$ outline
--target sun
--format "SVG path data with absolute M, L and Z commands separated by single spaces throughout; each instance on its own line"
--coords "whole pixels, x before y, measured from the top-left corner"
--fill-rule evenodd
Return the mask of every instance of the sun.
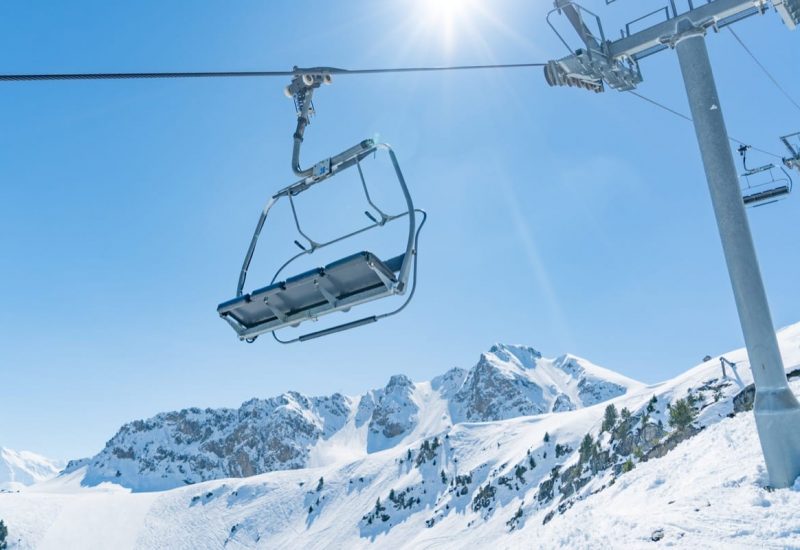
M 417 0 L 417 7 L 416 11 L 422 32 L 427 35 L 438 35 L 442 43 L 448 51 L 452 49 L 459 36 L 465 28 L 470 26 L 478 8 L 479 0 Z
M 469 6 L 466 5 L 472 3 L 468 0 L 420 0 L 429 13 L 431 18 L 440 20 L 447 19 L 451 19 L 457 16 L 458 12 Z

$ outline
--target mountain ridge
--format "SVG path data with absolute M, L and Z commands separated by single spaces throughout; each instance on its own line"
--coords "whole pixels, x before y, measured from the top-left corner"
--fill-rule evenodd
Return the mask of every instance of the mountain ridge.
M 574 410 L 618 396 L 643 384 L 570 354 L 548 360 L 532 347 L 495 343 L 471 369 L 453 368 L 427 382 L 414 382 L 402 374 L 393 375 L 384 388 L 370 390 L 358 396 L 331 395 L 311 397 L 292 390 L 268 399 L 253 398 L 234 408 L 206 409 L 192 408 L 162 413 L 123 425 L 101 452 L 91 458 L 71 461 L 64 472 L 69 473 L 86 466 L 85 484 L 94 485 L 108 481 L 139 491 L 161 490 L 224 477 L 244 477 L 271 471 L 317 466 L 383 451 L 412 440 L 427 437 L 460 422 L 485 422 L 556 411 Z
M 53 478 L 61 471 L 64 464 L 29 451 L 17 451 L 4 447 L 0 447 L 0 490 L 13 491 L 29 485 Z

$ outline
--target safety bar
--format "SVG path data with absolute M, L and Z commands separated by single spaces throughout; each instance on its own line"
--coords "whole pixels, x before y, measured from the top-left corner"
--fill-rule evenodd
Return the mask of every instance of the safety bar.
M 324 171 L 318 174 L 312 174 L 314 168 L 309 169 L 311 172 L 308 176 L 278 191 L 273 197 L 276 198 L 290 194 L 295 196 L 316 184 L 330 177 L 336 172 L 347 168 L 357 163 L 362 159 L 374 152 L 378 147 L 372 139 L 366 139 L 355 145 L 334 156 L 317 163 L 315 167 L 325 167 Z
M 384 225 L 385 222 L 405 216 L 409 216 L 409 229 L 404 259 L 399 272 L 396 293 L 403 293 L 410 273 L 413 258 L 416 224 L 414 204 L 395 154 L 388 144 L 380 143 L 376 144 L 373 140 L 368 139 L 331 158 L 332 168 L 328 173 L 318 178 L 305 178 L 283 189 L 271 197 L 265 206 L 260 216 L 243 263 L 237 287 L 236 296 L 242 296 L 248 270 L 262 229 L 270 210 L 279 199 L 285 196 L 290 198 L 297 195 L 334 174 L 354 165 L 358 165 L 361 160 L 378 149 L 387 150 L 406 203 L 407 211 L 376 222 L 356 231 L 324 243 L 314 243 L 312 247 L 297 254 L 281 266 L 275 276 L 296 259 L 306 254 L 313 253 L 316 249 L 324 247 L 376 227 Z

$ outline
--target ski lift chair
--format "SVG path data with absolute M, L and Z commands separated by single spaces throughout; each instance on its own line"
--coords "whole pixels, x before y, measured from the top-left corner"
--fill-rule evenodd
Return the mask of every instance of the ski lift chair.
M 298 128 L 294 136 L 293 169 L 302 178 L 291 185 L 280 190 L 271 197 L 261 214 L 242 266 L 235 298 L 219 304 L 217 311 L 235 330 L 240 339 L 252 343 L 259 335 L 269 332 L 281 343 L 300 342 L 369 324 L 400 312 L 412 299 L 416 285 L 417 247 L 419 233 L 426 218 L 426 212 L 415 208 L 395 154 L 389 145 L 368 139 L 305 170 L 300 168 L 299 153 L 305 127 L 313 108 L 310 103 L 310 93 L 319 82 L 329 82 L 329 75 L 314 75 L 302 74 L 295 77 L 292 84 L 296 88 L 292 92 L 298 107 Z M 306 191 L 353 167 L 357 170 L 367 202 L 374 212 L 365 211 L 370 224 L 326 242 L 316 242 L 304 233 L 295 208 L 295 200 Z M 306 244 L 294 240 L 300 251 L 279 268 L 268 285 L 244 294 L 247 272 L 261 231 L 271 209 L 281 198 L 289 202 L 297 231 Z M 401 254 L 390 258 L 381 258 L 369 251 L 359 251 L 321 267 L 279 280 L 279 275 L 297 259 L 322 248 L 405 218 L 409 228 Z M 375 205 L 370 195 L 361 165 L 362 160 L 379 152 L 387 152 L 405 200 L 406 210 L 398 214 L 388 214 Z M 410 279 L 414 279 L 407 298 L 397 309 L 382 314 L 365 317 L 285 340 L 279 338 L 275 331 L 297 326 L 335 312 L 347 312 L 353 307 L 387 297 L 406 294 Z M 423 217 L 417 225 L 417 213 Z
M 785 198 L 789 195 L 792 189 L 792 179 L 784 168 L 771 163 L 754 168 L 748 168 L 746 156 L 747 151 L 751 146 L 743 145 L 737 150 L 741 154 L 744 171 L 740 176 L 744 204 L 748 207 L 755 207 L 762 206 L 776 202 Z

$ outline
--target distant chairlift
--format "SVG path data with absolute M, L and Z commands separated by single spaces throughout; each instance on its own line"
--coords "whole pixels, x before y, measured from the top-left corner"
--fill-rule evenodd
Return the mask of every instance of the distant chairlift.
M 785 166 L 790 169 L 796 169 L 800 172 L 800 132 L 799 132 L 779 137 L 789 152 L 789 156 L 782 159 Z
M 304 131 L 313 112 L 312 93 L 321 83 L 329 84 L 332 78 L 323 68 L 309 71 L 299 71 L 286 89 L 286 95 L 294 99 L 298 117 L 293 150 L 293 170 L 301 179 L 275 193 L 270 199 L 261 214 L 242 266 L 235 298 L 220 304 L 216 311 L 233 327 L 240 339 L 252 343 L 259 335 L 269 332 L 281 343 L 304 341 L 369 324 L 400 312 L 412 300 L 416 285 L 418 235 L 426 219 L 426 212 L 415 208 L 395 154 L 388 145 L 368 139 L 307 169 L 301 169 L 299 157 Z M 307 190 L 353 167 L 357 170 L 367 203 L 372 210 L 364 212 L 370 223 L 359 229 L 325 242 L 316 242 L 303 231 L 295 206 L 296 199 Z M 271 209 L 282 198 L 289 203 L 299 237 L 294 242 L 300 250 L 279 268 L 268 285 L 248 293 L 243 292 L 247 273 L 260 233 Z M 402 252 L 395 257 L 383 259 L 368 251 L 361 251 L 326 265 L 282 280 L 277 279 L 285 269 L 296 260 L 315 251 L 402 219 L 408 222 L 408 231 Z M 361 163 L 379 151 L 387 152 L 405 200 L 405 211 L 395 214 L 387 213 L 376 205 L 370 196 Z M 405 301 L 395 309 L 381 314 L 365 317 L 287 340 L 280 339 L 274 332 L 287 327 L 293 327 L 338 311 L 346 312 L 355 306 L 387 297 L 405 294 L 409 291 Z
M 741 157 L 744 171 L 740 177 L 744 204 L 748 207 L 763 206 L 787 198 L 792 189 L 792 181 L 787 170 L 772 163 L 753 168 L 749 168 L 747 164 L 747 151 L 752 147 L 748 145 L 742 145 L 737 149 Z

